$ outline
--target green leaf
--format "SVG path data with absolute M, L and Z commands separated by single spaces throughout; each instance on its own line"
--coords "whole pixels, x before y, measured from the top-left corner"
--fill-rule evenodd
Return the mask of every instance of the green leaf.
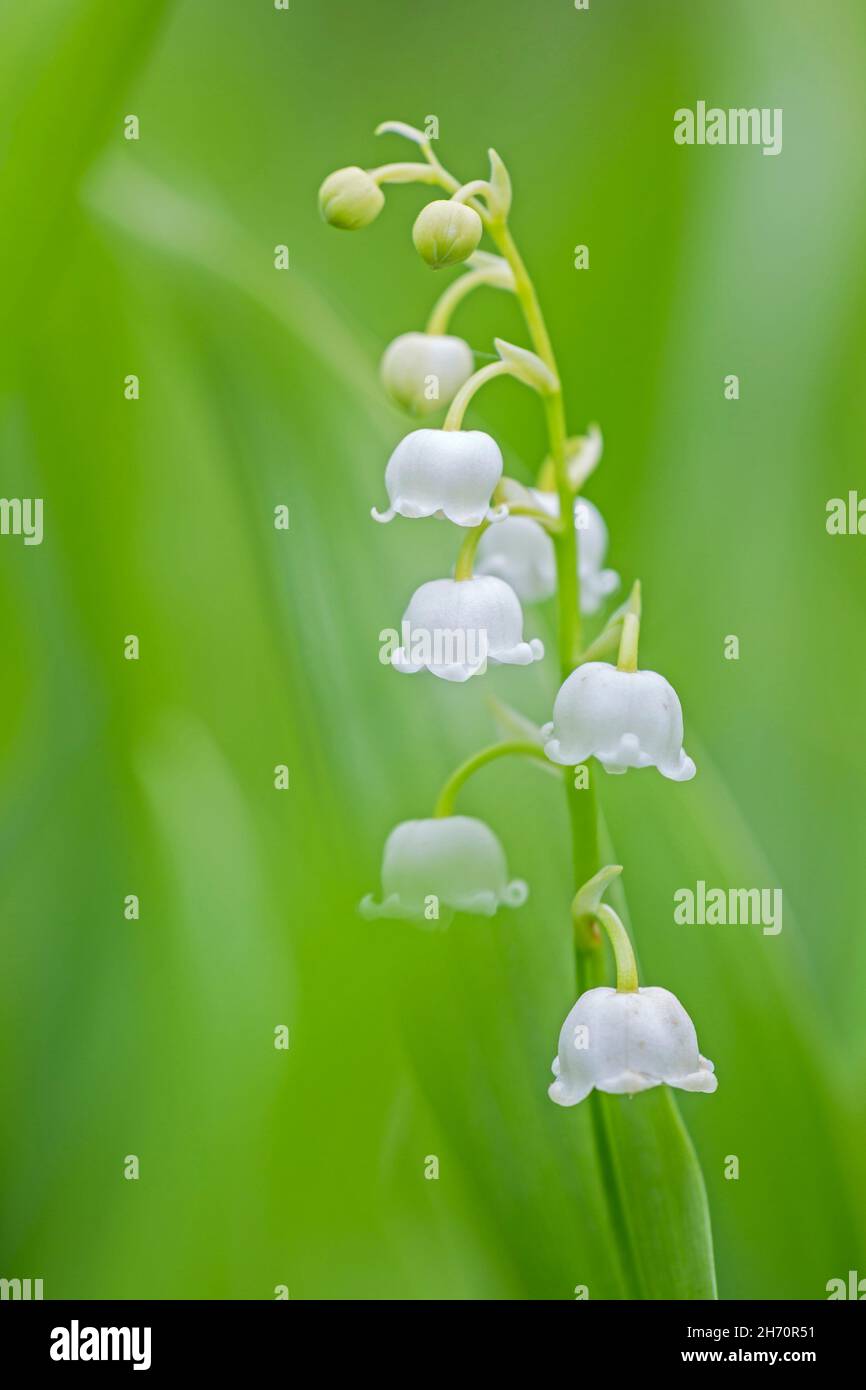
M 663 1086 L 635 1097 L 593 1096 L 604 1116 L 609 1135 L 611 1157 L 622 1206 L 636 1296 L 648 1299 L 713 1299 L 717 1297 L 710 1219 L 705 1186 L 695 1150 L 670 1090 Z

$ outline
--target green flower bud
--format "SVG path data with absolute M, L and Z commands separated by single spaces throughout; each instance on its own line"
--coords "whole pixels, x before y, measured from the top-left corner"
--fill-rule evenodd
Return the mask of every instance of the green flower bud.
M 450 200 L 437 200 L 430 203 L 421 211 L 413 227 L 413 242 L 420 255 L 432 269 L 444 268 L 467 260 L 476 249 L 483 233 L 483 225 L 479 215 L 472 207 Z
M 385 198 L 381 189 L 369 173 L 357 166 L 352 166 L 332 172 L 324 181 L 319 191 L 319 207 L 323 219 L 336 228 L 348 230 L 357 230 L 373 222 L 384 205 Z

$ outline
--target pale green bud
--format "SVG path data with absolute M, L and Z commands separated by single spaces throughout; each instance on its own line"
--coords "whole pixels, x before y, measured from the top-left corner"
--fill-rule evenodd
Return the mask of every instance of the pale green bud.
M 381 189 L 369 173 L 357 166 L 350 166 L 331 173 L 323 182 L 319 191 L 319 207 L 323 219 L 336 228 L 348 230 L 357 230 L 371 223 L 378 215 L 384 205 L 385 198 Z
M 413 227 L 413 242 L 420 255 L 432 269 L 444 268 L 467 260 L 475 251 L 484 231 L 480 215 L 470 206 L 450 200 L 437 200 L 430 203 L 421 211 Z

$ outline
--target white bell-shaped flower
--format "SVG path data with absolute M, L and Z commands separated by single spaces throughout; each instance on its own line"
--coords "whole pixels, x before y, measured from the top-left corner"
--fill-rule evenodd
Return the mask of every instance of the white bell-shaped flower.
M 382 871 L 383 900 L 377 903 L 371 895 L 366 896 L 359 907 L 365 918 L 404 918 L 433 921 L 457 911 L 491 917 L 500 906 L 517 907 L 525 903 L 529 890 L 522 880 L 509 880 L 506 858 L 501 842 L 489 826 L 480 820 L 460 815 L 401 822 L 390 834 L 384 848 Z
M 689 1091 L 715 1092 L 718 1084 L 712 1063 L 699 1054 L 696 1032 L 693 1022 L 677 998 L 665 988 L 651 987 L 625 991 L 602 987 L 591 989 L 580 996 L 566 1018 L 560 1033 L 558 1055 L 551 1067 L 556 1079 L 549 1088 L 549 1097 L 560 1106 L 572 1106 L 583 1100 L 593 1088 L 612 1094 L 632 1094 L 663 1084 Z
M 619 587 L 620 577 L 616 571 L 603 567 L 608 545 L 608 529 L 598 508 L 588 499 L 582 497 L 577 499 L 575 506 L 575 523 L 578 535 L 580 593 L 581 612 L 588 617 L 597 612 L 605 599 Z
M 676 781 L 690 780 L 695 774 L 695 764 L 683 749 L 683 718 L 680 700 L 670 683 L 658 673 L 647 670 L 625 671 L 605 662 L 588 662 L 574 670 L 560 688 L 554 704 L 553 721 L 544 727 L 545 752 L 553 762 L 572 767 L 594 755 L 609 773 L 623 773 L 629 768 L 655 766 L 665 776 Z
M 479 542 L 475 568 L 478 573 L 495 575 L 509 583 L 523 602 L 538 602 L 552 597 L 556 590 L 556 569 L 553 542 L 543 526 L 527 517 L 514 516 L 498 522 L 487 530 Z M 578 544 L 581 611 L 586 617 L 596 613 L 603 602 L 619 585 L 619 576 L 614 570 L 602 568 L 608 542 L 607 528 L 599 510 L 585 498 L 578 498 L 575 503 L 575 526 L 578 532 Z M 536 506 L 554 519 L 559 513 L 559 500 L 555 493 L 532 490 L 531 495 Z
M 462 682 L 485 670 L 487 663 L 527 665 L 544 657 L 544 648 L 541 640 L 524 641 L 523 636 L 523 616 L 520 602 L 512 589 L 503 581 L 492 576 L 475 575 L 466 579 L 440 579 L 425 583 L 413 595 L 404 615 L 401 631 L 402 645 L 390 655 L 391 664 L 402 673 L 413 674 L 425 669 L 446 680 Z
M 502 475 L 504 459 L 495 440 L 485 432 L 426 428 L 414 431 L 403 438 L 391 456 L 386 469 L 385 482 L 391 507 L 383 514 L 373 508 L 372 515 L 377 521 L 388 522 L 396 515 L 412 518 L 441 516 L 460 526 L 473 527 L 500 514 L 490 508 L 491 495 Z
M 541 602 L 553 596 L 556 590 L 556 564 L 552 539 L 540 524 L 528 517 L 510 516 L 490 527 L 480 538 L 474 566 L 476 573 L 498 577 L 509 584 L 522 602 Z
M 385 350 L 380 369 L 383 382 L 391 398 L 403 408 L 418 415 L 429 414 L 449 403 L 473 372 L 473 353 L 464 339 L 451 335 L 410 332 L 397 337 Z

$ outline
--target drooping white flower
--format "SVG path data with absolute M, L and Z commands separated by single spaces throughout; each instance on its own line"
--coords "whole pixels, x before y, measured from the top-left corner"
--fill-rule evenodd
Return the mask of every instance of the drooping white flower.
M 618 588 L 620 581 L 619 573 L 603 566 L 608 544 L 608 530 L 600 511 L 590 500 L 581 497 L 577 499 L 575 506 L 575 525 L 578 532 L 580 595 L 581 612 L 587 616 L 596 614 L 604 599 Z
M 498 522 L 483 535 L 479 544 L 475 566 L 476 572 L 495 575 L 507 581 L 524 602 L 538 602 L 553 596 L 556 591 L 556 570 L 553 542 L 543 526 L 527 517 L 514 516 Z M 575 501 L 575 526 L 578 533 L 578 564 L 581 612 L 587 617 L 597 612 L 604 599 L 618 587 L 620 577 L 614 570 L 602 568 L 608 542 L 607 528 L 599 510 L 584 497 Z M 554 519 L 559 516 L 559 499 L 555 493 L 532 490 L 531 495 L 536 506 Z
M 523 636 L 523 613 L 518 598 L 508 585 L 495 577 L 475 575 L 467 580 L 441 579 L 425 583 L 413 594 L 403 618 L 401 633 L 402 645 L 391 654 L 391 664 L 400 672 L 410 674 L 426 669 L 446 680 L 462 682 L 485 670 L 487 663 L 526 665 L 543 658 L 544 650 L 541 640 L 524 641 Z
M 382 869 L 383 900 L 377 903 L 371 894 L 364 898 L 359 908 L 366 918 L 378 917 L 441 920 L 442 909 L 492 917 L 500 906 L 517 907 L 525 903 L 529 890 L 522 880 L 509 880 L 506 859 L 502 844 L 489 826 L 477 819 L 459 815 L 402 822 L 391 832 L 385 844 Z
M 480 539 L 474 565 L 476 574 L 495 576 L 507 582 L 522 602 L 540 602 L 552 597 L 556 590 L 556 567 L 553 543 L 542 525 L 528 517 L 510 516 L 489 528 Z
M 655 766 L 665 776 L 676 781 L 690 780 L 695 774 L 695 764 L 683 749 L 683 718 L 681 704 L 671 684 L 658 673 L 647 670 L 625 671 L 605 662 L 588 662 L 574 670 L 560 688 L 555 700 L 553 721 L 543 728 L 546 755 L 554 762 L 572 767 L 594 754 L 608 773 L 623 773 L 629 768 Z
M 385 388 L 396 403 L 405 409 L 419 415 L 428 414 L 449 403 L 473 372 L 473 354 L 468 344 L 462 339 L 453 335 L 412 332 L 401 335 L 393 340 L 384 353 L 380 370 Z
M 380 514 L 374 507 L 372 514 L 377 521 L 388 522 L 396 515 L 412 518 L 443 516 L 459 526 L 474 527 L 500 513 L 490 508 L 491 494 L 502 476 L 503 459 L 496 441 L 485 432 L 423 428 L 412 432 L 402 439 L 392 454 L 386 469 L 385 481 L 390 503 L 388 511 Z
M 663 1084 L 689 1091 L 715 1092 L 718 1083 L 712 1063 L 699 1054 L 695 1027 L 679 1000 L 665 988 L 651 987 L 626 992 L 604 987 L 591 989 L 581 995 L 567 1016 L 560 1032 L 558 1055 L 552 1067 L 556 1079 L 549 1088 L 549 1097 L 562 1107 L 578 1104 L 594 1088 L 612 1094 L 632 1094 Z

